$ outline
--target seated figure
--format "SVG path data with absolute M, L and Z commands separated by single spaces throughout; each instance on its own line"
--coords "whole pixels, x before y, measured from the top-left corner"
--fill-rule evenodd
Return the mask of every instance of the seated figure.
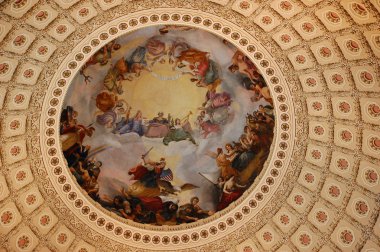
M 160 138 L 164 137 L 168 134 L 169 130 L 169 121 L 168 119 L 164 117 L 164 113 L 163 112 L 159 112 L 157 117 L 154 117 L 151 121 L 150 119 L 149 124 L 146 131 L 145 136 L 151 138 Z
M 163 141 L 164 145 L 168 145 L 169 143 L 173 141 L 177 142 L 179 141 L 188 140 L 192 142 L 193 144 L 197 144 L 191 134 L 191 126 L 188 120 L 184 120 L 184 122 L 183 122 L 178 118 L 177 118 L 174 123 L 169 132 L 164 138 Z
M 144 129 L 142 113 L 139 109 L 133 118 L 129 118 L 128 114 L 126 118 L 123 118 L 121 122 L 117 124 L 115 130 L 114 128 L 113 133 L 116 133 L 122 135 L 122 134 L 131 133 L 136 133 L 140 136 L 144 136 Z

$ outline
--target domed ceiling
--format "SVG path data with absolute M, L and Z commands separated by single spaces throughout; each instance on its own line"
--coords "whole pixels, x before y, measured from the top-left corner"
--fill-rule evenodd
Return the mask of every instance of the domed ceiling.
M 227 41 L 205 31 L 186 26 L 165 25 L 143 28 L 120 37 L 106 44 L 87 61 L 73 81 L 66 95 L 60 121 L 60 138 L 65 159 L 71 172 L 90 197 L 105 208 L 126 219 L 143 224 L 161 225 L 177 225 L 194 222 L 212 216 L 217 211 L 225 209 L 245 192 L 261 171 L 268 156 L 273 136 L 274 119 L 271 95 L 265 81 L 252 61 Z
M 271 0 L 267 1 L 217 0 L 204 1 L 146 0 L 123 1 L 119 0 L 16 0 L 1 1 L 0 38 L 0 251 L 328 251 L 380 251 L 379 185 L 380 167 L 380 1 L 376 0 Z

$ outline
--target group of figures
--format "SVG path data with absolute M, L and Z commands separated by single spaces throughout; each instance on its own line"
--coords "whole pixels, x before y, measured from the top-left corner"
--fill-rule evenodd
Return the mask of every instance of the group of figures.
M 224 209 L 232 202 L 239 198 L 258 175 L 269 153 L 270 147 L 273 137 L 274 120 L 273 109 L 270 105 L 264 106 L 260 105 L 258 110 L 246 116 L 246 124 L 238 141 L 225 144 L 225 151 L 220 146 L 215 153 L 210 152 L 209 155 L 215 158 L 220 171 L 220 176 L 217 183 L 215 184 L 218 189 L 219 201 L 217 207 L 217 211 Z
M 173 71 L 181 75 L 189 75 L 191 81 L 198 87 L 207 89 L 204 102 L 199 106 L 200 114 L 194 122 L 202 131 L 201 135 L 205 138 L 211 133 L 220 133 L 222 126 L 228 123 L 232 116 L 230 108 L 232 101 L 231 95 L 224 91 L 218 93 L 217 88 L 222 84 L 220 67 L 214 60 L 210 59 L 210 53 L 193 48 L 181 38 L 177 38 L 165 41 L 165 35 L 151 37 L 144 46 L 139 46 L 133 50 L 130 56 L 120 58 L 115 65 L 111 65 L 104 80 L 104 89 L 96 97 L 96 105 L 98 109 L 96 116 L 97 123 L 113 130 L 114 134 L 124 134 L 134 132 L 141 136 L 152 138 L 164 138 L 163 142 L 166 146 L 170 141 L 179 141 L 187 139 L 194 143 L 189 117 L 193 114 L 192 110 L 184 119 L 173 118 L 169 112 L 165 119 L 163 112 L 158 112 L 158 117 L 148 120 L 143 117 L 143 111 L 137 109 L 133 116 L 131 116 L 131 106 L 123 99 L 119 99 L 118 95 L 123 94 L 123 81 L 130 81 L 141 76 L 141 71 L 152 72 L 152 66 L 156 64 L 163 64 L 168 61 L 172 66 Z M 112 51 L 120 48 L 119 44 L 112 42 L 92 56 L 91 64 L 96 64 L 104 65 L 112 55 Z M 81 71 L 87 81 L 92 77 L 85 74 L 85 70 L 90 64 L 86 64 Z M 239 69 L 238 62 L 230 70 L 234 72 Z M 174 26 L 164 29 L 176 29 Z M 177 29 L 189 29 L 182 27 L 178 27 Z
M 171 182 L 173 179 L 173 174 L 171 169 L 166 167 L 166 163 L 165 158 L 161 158 L 158 162 L 150 161 L 146 161 L 146 157 L 152 148 L 145 154 L 141 158 L 142 162 L 136 166 L 129 169 L 128 174 L 132 176 L 135 181 L 128 189 L 122 188 L 119 194 L 111 198 L 106 195 L 102 197 L 99 194 L 99 186 L 97 180 L 100 174 L 102 166 L 102 162 L 96 160 L 93 155 L 105 148 L 102 146 L 90 153 L 91 147 L 87 145 L 83 145 L 83 141 L 86 136 L 92 136 L 94 128 L 90 126 L 87 127 L 77 123 L 78 112 L 74 110 L 72 106 L 67 106 L 62 112 L 61 116 L 60 129 L 63 153 L 66 159 L 68 167 L 78 183 L 88 194 L 90 197 L 112 212 L 124 218 L 141 223 L 160 225 L 173 225 L 193 222 L 207 217 L 213 214 L 215 211 L 203 210 L 199 205 L 199 197 L 192 197 L 190 202 L 179 206 L 176 200 L 172 201 L 171 195 L 176 195 L 182 192 L 198 188 L 197 186 L 187 183 L 180 186 L 173 186 Z
M 144 117 L 142 111 L 138 110 L 131 116 L 131 108 L 126 101 L 122 99 L 118 99 L 118 96 L 113 93 L 103 91 L 96 97 L 96 103 L 99 110 L 96 119 L 97 123 L 111 129 L 113 133 L 117 134 L 136 133 L 140 136 L 144 136 L 150 138 L 163 138 L 163 142 L 166 146 L 170 141 L 179 141 L 187 139 L 196 144 L 192 136 L 192 128 L 188 118 L 194 113 L 191 110 L 184 118 L 173 118 L 169 112 L 166 118 L 163 112 L 158 112 L 157 116 L 149 120 Z M 208 91 L 206 95 L 207 99 L 199 109 L 200 112 L 194 124 L 198 126 L 201 132 L 202 138 L 207 138 L 210 133 L 217 134 L 221 132 L 221 127 L 229 122 L 232 116 L 229 107 L 232 102 L 231 96 L 227 92 L 219 93 L 215 91 Z
M 127 219 L 142 223 L 161 225 L 173 225 L 183 223 L 189 223 L 212 215 L 214 211 L 204 210 L 198 205 L 199 197 L 192 197 L 189 203 L 179 206 L 177 201 L 165 200 L 165 196 L 175 195 L 179 193 L 197 188 L 197 186 L 187 183 L 180 186 L 174 186 L 169 182 L 173 180 L 173 174 L 170 168 L 166 168 L 165 158 L 161 158 L 158 162 L 146 161 L 146 157 L 150 150 L 141 157 L 142 162 L 135 167 L 129 169 L 128 174 L 133 176 L 134 183 L 128 189 L 122 188 L 121 193 L 113 198 L 99 196 L 99 187 L 97 181 L 103 163 L 94 159 L 89 153 L 91 147 L 83 145 L 84 136 L 91 136 L 94 128 L 81 125 L 76 122 L 77 112 L 69 106 L 62 111 L 61 122 L 61 135 L 66 137 L 63 146 L 64 154 L 70 170 L 78 182 L 87 192 L 89 196 L 111 211 Z M 217 212 L 221 210 L 240 197 L 258 174 L 268 154 L 273 137 L 274 118 L 272 107 L 268 105 L 264 108 L 261 104 L 258 110 L 246 116 L 246 124 L 238 141 L 225 144 L 225 151 L 219 147 L 216 153 L 209 152 L 210 157 L 215 158 L 220 171 L 220 176 L 215 186 L 218 196 Z M 155 120 L 165 120 L 161 114 Z
M 74 110 L 72 106 L 68 106 L 61 112 L 60 130 L 62 146 L 62 149 L 67 162 L 68 167 L 80 186 L 85 189 L 89 196 L 94 199 L 98 198 L 99 186 L 97 180 L 99 176 L 102 165 L 102 162 L 90 158 L 89 153 L 91 146 L 83 145 L 84 138 L 87 136 L 91 136 L 95 130 L 95 128 L 90 126 L 87 127 L 78 123 L 77 120 L 78 112 Z
M 143 117 L 143 114 L 141 110 L 137 110 L 135 114 L 131 116 L 132 107 L 123 99 L 118 99 L 118 96 L 113 93 L 102 91 L 97 96 L 96 101 L 96 105 L 99 110 L 96 114 L 96 121 L 98 124 L 106 127 L 112 129 L 112 133 L 121 135 L 129 133 L 135 133 L 140 136 L 144 136 L 148 138 L 163 138 L 163 142 L 166 146 L 172 141 L 188 140 L 195 144 L 195 140 L 192 136 L 192 129 L 188 119 L 191 116 L 192 112 L 183 118 L 173 118 L 169 113 L 167 118 L 165 117 L 163 112 L 158 112 L 157 116 L 149 120 Z
M 200 87 L 205 87 L 213 83 L 219 79 L 220 75 L 219 65 L 214 61 L 210 59 L 209 53 L 191 47 L 187 42 L 180 38 L 169 41 L 164 39 L 165 35 L 157 35 L 148 39 L 144 46 L 139 46 L 133 50 L 131 54 L 127 57 L 123 57 L 117 60 L 115 64 L 110 67 L 104 79 L 104 85 L 107 90 L 121 95 L 124 91 L 121 81 L 126 80 L 130 81 L 141 76 L 142 71 L 152 72 L 152 67 L 158 62 L 162 64 L 168 62 L 173 65 L 173 70 L 178 71 L 182 74 L 189 74 L 192 76 L 191 81 Z M 85 70 L 89 66 L 98 64 L 102 65 L 106 65 L 112 56 L 112 52 L 119 50 L 122 47 L 114 41 L 108 44 L 98 51 L 82 69 L 81 73 L 85 78 L 86 82 L 90 82 L 91 76 L 85 74 Z M 168 27 L 169 30 L 189 30 L 189 27 L 175 26 L 177 27 Z
M 173 186 L 171 182 L 173 179 L 173 174 L 170 168 L 166 168 L 166 162 L 165 158 L 161 158 L 158 162 L 145 160 L 147 153 L 141 157 L 142 162 L 135 167 L 129 169 L 128 174 L 133 176 L 134 182 L 127 190 L 123 188 L 120 195 L 116 196 L 112 199 L 107 198 L 100 201 L 103 206 L 107 206 L 109 210 L 127 219 L 133 220 L 137 222 L 159 225 L 173 225 L 193 222 L 207 217 L 213 214 L 215 211 L 204 210 L 199 205 L 199 198 L 195 196 L 191 198 L 189 203 L 178 205 L 178 200 L 173 199 L 172 195 L 176 195 L 182 192 L 198 188 L 197 186 L 187 183 L 180 186 Z
M 192 31 L 193 28 L 178 26 L 165 26 L 159 29 L 159 34 L 149 37 L 145 42 L 131 48 L 121 57 L 115 58 L 114 54 L 123 50 L 126 45 L 121 42 L 110 42 L 92 56 L 79 73 L 86 86 L 93 86 L 96 70 L 106 68 L 105 75 L 92 100 L 95 117 L 87 126 L 78 122 L 78 118 L 88 112 L 78 107 L 79 113 L 71 106 L 76 102 L 67 102 L 61 114 L 61 137 L 62 147 L 69 169 L 81 187 L 96 201 L 103 207 L 123 218 L 140 223 L 156 225 L 174 225 L 193 222 L 205 218 L 225 208 L 241 196 L 259 174 L 268 156 L 273 138 L 274 119 L 272 99 L 263 77 L 250 59 L 226 41 L 219 40 L 220 44 L 233 52 L 224 66 L 208 52 L 197 49 L 186 40 L 176 35 L 170 36 L 171 31 L 175 33 Z M 201 98 L 203 102 L 196 108 L 197 112 L 190 111 L 184 114 L 172 116 L 170 105 L 167 112 L 155 111 L 156 115 L 146 119 L 142 114 L 151 114 L 155 108 L 150 108 L 150 113 L 140 108 L 134 109 L 125 95 L 129 83 L 148 75 L 170 81 L 175 81 L 183 76 L 188 76 L 191 84 L 203 91 Z M 111 153 L 114 146 L 106 144 L 93 148 L 86 141 L 98 137 L 102 134 L 111 134 L 112 138 L 121 139 L 125 136 L 138 136 L 138 141 L 144 145 L 144 154 L 134 158 L 131 163 L 120 164 L 128 175 L 128 181 L 117 189 L 117 193 L 109 194 L 102 192 L 102 186 L 98 179 L 109 167 L 106 159 L 96 160 L 99 153 Z M 187 181 L 182 178 L 175 183 L 178 170 L 177 163 L 171 165 L 172 169 L 167 167 L 167 149 L 172 142 L 180 142 L 189 149 L 195 149 L 193 156 L 201 141 L 206 152 L 202 155 L 217 167 L 219 175 L 215 180 L 209 178 L 206 172 L 195 172 L 192 180 Z M 247 106 L 257 109 L 253 112 L 246 115 L 244 120 L 238 121 L 233 113 L 240 110 L 232 107 L 236 101 L 247 95 L 251 96 Z M 241 136 L 233 141 L 215 140 L 219 138 L 232 140 L 223 133 L 230 124 Z M 161 76 L 152 70 L 161 65 L 167 67 L 169 63 L 174 74 L 170 77 Z M 205 204 L 204 197 L 205 188 L 211 188 L 212 204 L 202 208 Z M 154 160 L 149 159 L 149 154 L 153 149 L 162 156 Z M 228 81 L 236 81 L 238 91 L 231 91 L 235 83 L 226 85 Z M 121 145 L 131 145 L 135 144 L 120 141 Z M 184 200 L 180 195 L 191 195 Z M 203 177 L 209 182 L 201 183 Z M 140 107 L 137 102 L 133 107 Z M 196 112 L 196 119 L 191 119 Z M 156 147 L 158 142 L 163 147 Z

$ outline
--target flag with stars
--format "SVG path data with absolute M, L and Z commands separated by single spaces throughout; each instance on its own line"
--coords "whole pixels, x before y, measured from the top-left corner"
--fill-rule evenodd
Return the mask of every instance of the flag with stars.
M 171 169 L 169 168 L 167 169 L 166 169 L 161 172 L 160 179 L 166 181 L 172 181 L 173 179 L 173 174 Z

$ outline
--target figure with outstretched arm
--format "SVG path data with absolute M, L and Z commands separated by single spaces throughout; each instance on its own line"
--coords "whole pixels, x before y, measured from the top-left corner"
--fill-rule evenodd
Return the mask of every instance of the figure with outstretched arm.
M 162 172 L 165 168 L 166 166 L 166 162 L 165 158 L 162 157 L 159 161 L 160 162 L 148 161 L 145 159 L 146 157 L 152 149 L 152 147 L 149 151 L 141 156 L 141 160 L 142 160 L 141 164 L 137 165 L 137 166 L 130 169 L 128 173 L 130 175 L 134 175 L 133 179 L 136 180 L 144 186 L 150 188 L 158 188 L 157 180 L 159 179 Z

